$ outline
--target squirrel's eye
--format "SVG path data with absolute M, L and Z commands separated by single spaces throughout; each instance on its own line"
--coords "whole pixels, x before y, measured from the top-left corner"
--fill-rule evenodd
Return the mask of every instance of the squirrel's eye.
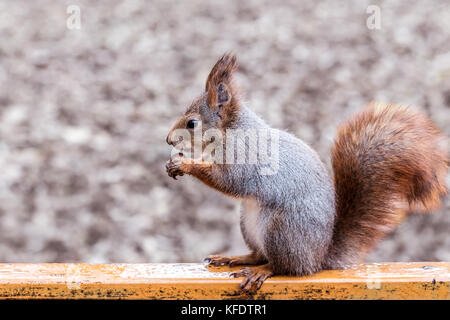
M 188 121 L 187 124 L 187 128 L 192 129 L 196 127 L 198 123 L 198 121 L 194 119 L 192 119 Z

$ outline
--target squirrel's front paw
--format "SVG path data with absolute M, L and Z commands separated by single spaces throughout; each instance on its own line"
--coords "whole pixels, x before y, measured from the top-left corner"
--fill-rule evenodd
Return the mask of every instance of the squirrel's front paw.
M 185 174 L 184 173 L 181 168 L 182 160 L 182 156 L 177 156 L 172 158 L 166 162 L 166 170 L 168 174 L 168 176 L 174 178 L 176 181 L 176 177 L 178 176 L 182 176 Z

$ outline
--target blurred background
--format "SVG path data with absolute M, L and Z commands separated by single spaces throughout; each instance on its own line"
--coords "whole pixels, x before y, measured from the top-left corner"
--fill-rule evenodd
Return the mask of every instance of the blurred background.
M 171 126 L 193 99 L 202 92 L 207 74 L 217 59 L 226 51 L 236 52 L 241 66 L 236 80 L 243 86 L 248 105 L 272 125 L 290 131 L 314 147 L 329 167 L 329 152 L 338 124 L 372 100 L 401 103 L 416 106 L 431 117 L 446 134 L 450 136 L 450 5 L 448 1 L 262 1 L 146 1 L 142 0 L 106 1 L 0 0 L 0 262 L 196 262 L 213 253 L 242 253 L 246 251 L 239 229 L 238 203 L 184 175 L 177 182 L 166 175 L 164 165 L 170 154 L 165 138 Z M 450 260 L 450 200 L 447 196 L 441 210 L 431 215 L 412 215 L 370 255 L 369 261 L 405 261 Z M 80 29 L 67 28 L 68 5 L 77 5 L 81 12 Z M 380 7 L 380 28 L 368 28 L 368 5 Z

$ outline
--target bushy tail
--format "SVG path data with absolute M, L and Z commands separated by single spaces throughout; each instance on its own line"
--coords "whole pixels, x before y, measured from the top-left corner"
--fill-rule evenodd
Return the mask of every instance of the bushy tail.
M 336 192 L 337 206 L 337 217 L 333 242 L 324 268 L 340 268 L 352 263 L 359 263 L 368 251 L 374 247 L 384 236 L 395 228 L 403 219 L 408 211 L 430 211 L 439 207 L 440 197 L 446 194 L 445 180 L 449 163 L 447 138 L 440 132 L 433 122 L 424 115 L 398 105 L 383 105 L 373 103 L 339 128 L 338 135 L 332 150 L 332 162 Z

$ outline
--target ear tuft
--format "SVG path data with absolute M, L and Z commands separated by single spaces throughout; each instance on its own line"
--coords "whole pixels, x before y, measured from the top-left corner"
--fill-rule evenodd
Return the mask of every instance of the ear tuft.
M 237 59 L 235 55 L 231 53 L 227 53 L 220 58 L 216 63 L 212 69 L 207 79 L 206 84 L 205 90 L 208 95 L 208 103 L 210 107 L 215 108 L 219 106 L 228 103 L 231 99 L 234 93 L 233 91 L 232 76 L 238 67 Z

